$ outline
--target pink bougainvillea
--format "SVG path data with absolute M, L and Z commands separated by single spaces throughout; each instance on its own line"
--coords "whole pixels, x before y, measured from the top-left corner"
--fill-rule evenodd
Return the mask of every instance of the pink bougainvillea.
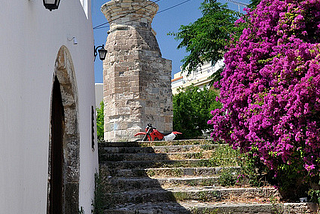
M 310 175 L 319 174 L 320 164 L 320 38 L 320 0 L 262 0 L 254 11 L 248 11 L 246 18 L 239 19 L 238 23 L 247 22 L 248 26 L 243 32 L 239 40 L 234 40 L 225 55 L 226 68 L 222 74 L 223 78 L 218 84 L 221 93 L 219 100 L 224 106 L 212 112 L 213 118 L 207 122 L 213 126 L 214 130 L 211 136 L 216 140 L 222 139 L 235 148 L 239 148 L 244 152 L 252 152 L 270 169 L 276 172 L 281 166 L 295 164 L 300 166 L 299 172 Z

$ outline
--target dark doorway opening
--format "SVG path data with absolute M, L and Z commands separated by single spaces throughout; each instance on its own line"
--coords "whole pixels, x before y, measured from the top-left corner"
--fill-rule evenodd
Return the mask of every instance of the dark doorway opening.
M 49 161 L 51 166 L 49 171 L 50 175 L 49 202 L 48 207 L 49 205 L 49 214 L 63 214 L 63 191 L 64 181 L 63 176 L 64 178 L 63 171 L 64 162 L 63 153 L 63 146 L 64 124 L 64 109 L 62 101 L 61 91 L 60 88 L 60 84 L 56 76 L 55 77 L 52 94 L 52 102 L 51 125 L 51 138 L 50 159 Z

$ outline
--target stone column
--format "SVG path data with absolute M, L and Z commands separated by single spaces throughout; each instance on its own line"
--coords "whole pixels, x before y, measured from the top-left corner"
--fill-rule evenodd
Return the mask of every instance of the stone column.
M 111 0 L 102 6 L 101 10 L 109 22 L 110 26 L 105 48 L 108 52 L 105 60 L 103 64 L 104 86 L 104 100 L 105 108 L 104 112 L 105 120 L 105 129 L 104 137 L 106 141 L 119 141 L 134 140 L 134 133 L 144 130 L 148 122 L 152 124 L 160 131 L 172 131 L 172 120 L 173 114 L 172 107 L 171 76 L 172 64 L 170 60 L 162 58 L 160 50 L 154 32 L 151 27 L 151 23 L 158 9 L 158 5 L 152 1 L 144 0 Z

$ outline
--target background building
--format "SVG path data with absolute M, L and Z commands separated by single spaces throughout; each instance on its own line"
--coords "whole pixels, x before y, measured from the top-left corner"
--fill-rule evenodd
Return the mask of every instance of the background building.
M 24 1 L 16 0 L 2 2 L 0 12 L 1 37 L 0 64 L 1 68 L 0 89 L 0 137 L 1 141 L 0 150 L 0 207 L 1 213 L 19 214 L 35 214 L 52 213 L 59 210 L 63 213 L 78 213 L 81 209 L 86 213 L 91 213 L 91 205 L 94 195 L 94 175 L 98 169 L 97 148 L 94 130 L 94 111 L 95 104 L 93 58 L 93 35 L 91 19 L 91 0 L 61 0 L 58 10 L 50 11 L 44 7 L 43 1 L 29 0 Z
M 103 100 L 103 83 L 95 83 L 95 92 L 96 104 L 96 108 L 100 108 L 100 104 Z
M 180 88 L 184 88 L 193 84 L 194 85 L 200 88 L 202 88 L 206 86 L 210 83 L 211 79 L 209 77 L 222 67 L 224 65 L 223 60 L 219 60 L 218 62 L 213 65 L 210 63 L 206 63 L 202 66 L 188 74 L 188 72 L 186 71 L 181 71 L 175 74 L 174 73 L 174 78 L 171 80 L 172 84 L 172 93 L 177 95 L 179 87 Z

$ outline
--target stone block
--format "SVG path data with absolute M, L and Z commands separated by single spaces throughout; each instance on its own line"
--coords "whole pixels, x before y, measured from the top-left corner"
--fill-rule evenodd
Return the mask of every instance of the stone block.
M 74 183 L 70 183 L 72 182 L 65 184 L 65 190 L 64 188 L 65 196 L 65 213 L 67 214 L 71 214 L 75 212 L 75 209 L 78 213 L 79 207 L 79 184 L 78 182 Z

